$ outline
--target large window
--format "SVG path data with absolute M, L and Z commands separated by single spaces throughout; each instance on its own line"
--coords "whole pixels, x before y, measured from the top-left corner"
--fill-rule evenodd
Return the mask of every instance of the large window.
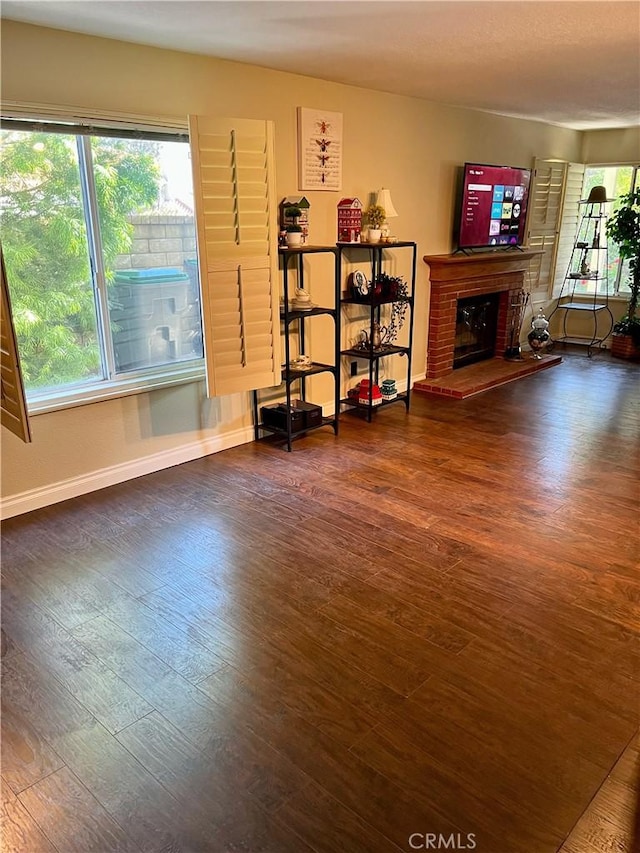
M 631 191 L 631 189 L 640 187 L 640 168 L 636 165 L 622 165 L 618 166 L 586 166 L 584 175 L 583 198 L 587 198 L 591 189 L 595 186 L 605 186 L 608 198 L 613 200 L 610 206 L 610 212 L 616 211 L 620 203 L 620 196 Z M 626 296 L 629 292 L 629 259 L 621 263 L 618 245 L 609 238 L 608 243 L 608 264 L 606 280 L 602 280 L 599 285 L 603 293 L 608 290 L 609 295 L 617 295 Z M 593 292 L 594 284 L 589 285 L 588 281 L 581 281 L 580 286 L 585 293 Z M 598 261 L 594 258 L 594 269 Z
M 5 122 L 1 131 L 0 212 L 2 219 L 2 241 L 27 398 L 30 403 L 79 399 L 86 395 L 132 389 L 204 372 L 190 152 L 187 136 L 176 133 L 123 133 L 61 125 Z

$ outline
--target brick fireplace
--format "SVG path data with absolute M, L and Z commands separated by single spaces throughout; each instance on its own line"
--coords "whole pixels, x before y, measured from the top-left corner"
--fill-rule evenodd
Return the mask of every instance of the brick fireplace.
M 427 359 L 427 379 L 438 379 L 452 372 L 454 368 L 454 355 L 456 332 L 456 316 L 458 300 L 470 297 L 478 297 L 488 294 L 498 294 L 498 308 L 495 355 L 501 358 L 508 346 L 514 310 L 511 305 L 517 302 L 524 285 L 530 260 L 541 252 L 524 250 L 466 255 L 461 254 L 425 256 L 424 260 L 429 266 L 431 283 Z

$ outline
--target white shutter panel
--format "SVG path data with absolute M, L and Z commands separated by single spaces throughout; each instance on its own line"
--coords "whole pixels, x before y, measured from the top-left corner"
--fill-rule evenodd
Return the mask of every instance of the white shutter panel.
M 25 442 L 31 442 L 31 438 L 18 352 L 13 323 L 10 299 L 3 255 L 0 247 L 1 310 L 0 325 L 0 379 L 1 423 Z
M 279 358 L 280 349 L 279 292 L 277 285 L 277 226 L 273 158 L 273 127 L 271 122 L 246 119 L 237 120 L 190 116 L 189 124 L 192 156 L 200 277 L 203 300 L 203 318 L 208 396 L 220 396 L 279 384 L 281 377 Z
M 583 164 L 569 163 L 560 225 L 552 295 L 555 299 L 559 296 L 570 261 L 579 224 L 580 216 L 580 210 L 579 203 L 582 197 L 582 191 L 585 167 Z
M 528 219 L 528 247 L 544 250 L 544 254 L 531 262 L 531 291 L 532 303 L 545 303 L 551 295 L 555 267 L 562 210 L 569 164 L 563 161 L 535 159 L 534 176 L 529 202 Z

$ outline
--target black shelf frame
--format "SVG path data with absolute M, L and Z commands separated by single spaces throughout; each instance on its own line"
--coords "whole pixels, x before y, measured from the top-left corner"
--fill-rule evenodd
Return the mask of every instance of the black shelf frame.
M 280 318 L 282 323 L 285 348 L 285 359 L 281 369 L 287 412 L 286 416 L 287 426 L 282 428 L 260 422 L 258 390 L 253 392 L 254 440 L 260 440 L 262 431 L 285 438 L 288 453 L 292 451 L 292 441 L 308 432 L 328 426 L 333 428 L 334 434 L 338 436 L 340 404 L 340 365 L 339 361 L 340 329 L 338 260 L 338 249 L 334 246 L 303 245 L 292 247 L 279 247 L 278 251 L 282 276 L 284 301 L 280 308 Z M 334 258 L 333 270 L 334 280 L 334 307 L 315 306 L 305 311 L 290 309 L 290 273 L 295 270 L 299 288 L 304 288 L 305 277 L 304 256 L 314 254 L 332 254 Z M 334 417 L 323 417 L 322 422 L 297 430 L 293 430 L 290 410 L 293 398 L 292 384 L 300 381 L 300 392 L 296 398 L 306 401 L 307 386 L 306 381 L 309 376 L 317 375 L 327 372 L 334 376 Z M 306 369 L 291 368 L 291 338 L 292 328 L 297 329 L 300 353 L 305 353 L 305 329 L 306 321 L 318 316 L 332 316 L 334 323 L 334 364 L 314 362 Z
M 286 322 L 289 322 L 312 316 L 327 315 L 335 316 L 335 310 L 330 308 L 315 307 L 309 310 L 302 311 L 290 309 L 286 311 L 282 306 L 280 312 L 280 318 Z
M 393 345 L 386 345 L 378 348 L 373 348 L 373 346 L 363 347 L 354 347 L 347 349 L 341 351 L 341 355 L 356 358 L 375 360 L 396 354 L 409 356 L 410 351 L 410 347 L 401 347 Z
M 328 426 L 334 427 L 334 418 L 330 417 L 323 417 L 321 423 L 306 427 L 299 430 L 291 430 L 287 428 L 282 428 L 270 425 L 261 424 L 259 429 L 273 434 L 281 436 L 289 441 L 302 436 L 309 432 Z
M 553 339 L 549 351 L 557 343 L 586 345 L 588 358 L 592 356 L 594 349 L 603 347 L 613 329 L 614 320 L 609 305 L 609 293 L 607 285 L 604 293 L 598 293 L 598 282 L 607 281 L 607 277 L 598 273 L 608 268 L 608 247 L 606 241 L 606 226 L 607 214 L 603 212 L 603 202 L 582 202 L 588 205 L 580 220 L 571 255 L 557 303 L 548 318 L 549 323 L 557 312 L 562 311 L 562 333 Z M 588 313 L 592 315 L 592 331 L 591 338 L 571 335 L 568 330 L 568 320 L 571 312 Z M 598 252 L 598 270 L 584 274 L 579 270 L 587 255 Z M 594 283 L 593 294 L 575 294 L 579 282 Z M 598 322 L 602 315 L 603 323 Z M 583 301 L 575 301 L 581 297 Z M 605 243 L 601 244 L 604 237 Z
M 336 244 L 339 250 L 350 248 L 367 248 L 379 253 L 387 249 L 390 249 L 406 247 L 417 247 L 414 241 L 399 241 L 397 240 L 392 242 L 387 242 L 379 241 L 375 243 L 371 243 L 366 241 L 355 242 L 339 241 Z
M 358 400 L 347 397 L 340 400 L 341 404 L 351 407 L 354 411 L 364 413 L 369 416 L 372 411 L 391 405 L 398 402 L 405 402 L 408 411 L 408 404 L 409 392 L 398 392 L 398 396 L 390 400 L 383 400 L 375 405 L 366 403 L 362 403 Z M 370 416 L 366 419 L 370 422 Z
M 371 343 L 368 347 L 351 347 L 340 351 L 341 356 L 356 359 L 363 359 L 369 361 L 369 401 L 366 405 L 348 397 L 340 399 L 340 404 L 350 407 L 351 411 L 363 412 L 366 416 L 367 422 L 371 422 L 373 414 L 376 410 L 399 402 L 404 403 L 407 413 L 410 408 L 411 372 L 414 326 L 414 302 L 417 265 L 417 244 L 412 241 L 398 241 L 391 243 L 350 243 L 338 242 L 337 269 L 338 292 L 341 306 L 351 304 L 369 308 L 369 338 L 371 342 L 374 322 L 380 323 L 381 307 L 398 302 L 407 303 L 410 312 L 409 323 L 409 341 L 407 347 L 393 346 L 383 346 L 375 349 Z M 384 252 L 407 248 L 412 250 L 410 287 L 408 296 L 399 298 L 385 297 L 356 298 L 350 295 L 342 296 L 342 257 L 345 250 L 362 249 L 369 251 L 369 263 L 371 271 L 371 282 L 375 281 L 383 270 Z M 407 391 L 399 393 L 394 399 L 372 404 L 373 385 L 379 383 L 380 360 L 395 353 L 407 358 Z

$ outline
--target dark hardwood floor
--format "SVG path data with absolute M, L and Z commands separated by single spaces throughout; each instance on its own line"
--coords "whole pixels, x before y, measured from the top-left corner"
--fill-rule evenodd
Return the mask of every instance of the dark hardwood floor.
M 381 853 L 419 849 L 474 849 L 484 853 L 633 853 L 638 790 L 640 670 L 638 540 L 638 366 L 580 352 L 548 371 L 463 401 L 414 395 L 409 416 L 400 405 L 378 412 L 371 426 L 352 415 L 342 416 L 340 438 L 322 430 L 296 442 L 292 454 L 269 442 L 247 445 L 7 521 L 3 527 L 2 797 L 6 853 L 196 853 L 238 851 L 285 853 Z

